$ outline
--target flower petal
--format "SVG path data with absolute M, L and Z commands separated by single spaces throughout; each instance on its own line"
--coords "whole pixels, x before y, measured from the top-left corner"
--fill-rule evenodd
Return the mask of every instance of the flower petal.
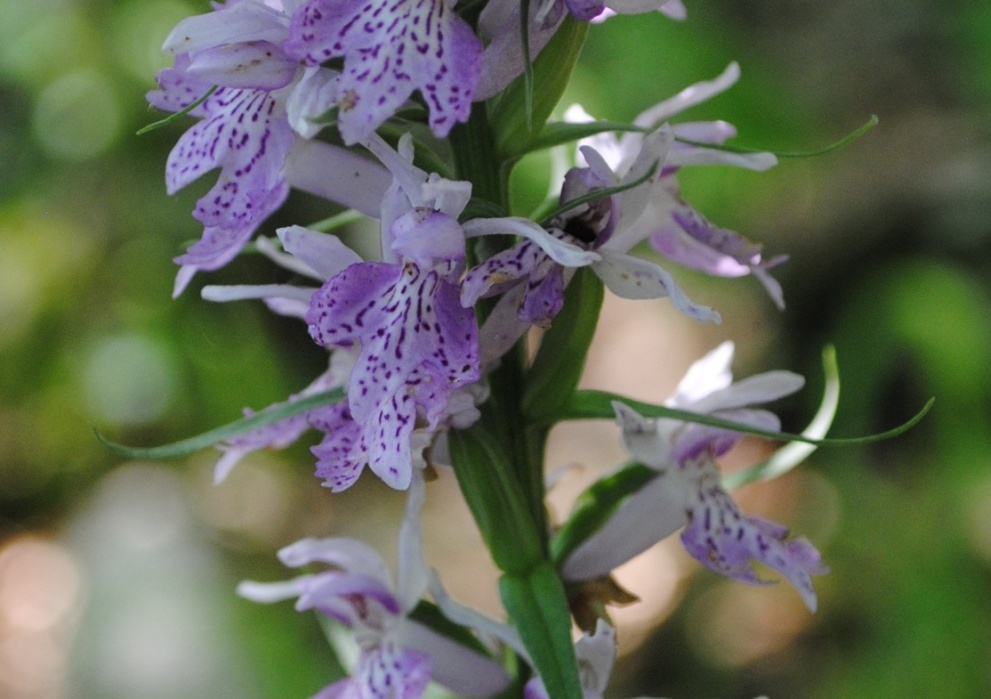
M 593 269 L 597 275 L 612 292 L 623 298 L 634 299 L 645 299 L 669 297 L 676 309 L 700 322 L 719 323 L 721 319 L 718 313 L 712 309 L 692 302 L 668 272 L 657 264 L 608 249 L 600 249 L 601 260 L 593 264 Z

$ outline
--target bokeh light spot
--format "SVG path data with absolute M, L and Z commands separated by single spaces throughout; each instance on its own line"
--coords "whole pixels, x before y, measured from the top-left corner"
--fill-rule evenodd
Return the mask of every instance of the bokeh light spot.
M 169 357 L 161 347 L 148 339 L 140 336 L 117 336 L 101 338 L 90 351 L 84 374 L 85 392 L 90 413 L 97 420 L 117 425 L 144 425 L 158 420 L 172 403 L 175 392 L 176 372 Z
M 110 80 L 96 71 L 84 70 L 69 74 L 49 84 L 41 94 L 37 102 L 33 122 L 36 139 L 43 149 L 54 158 L 69 160 L 86 160 L 99 154 L 111 146 L 121 131 L 121 118 L 119 100 Z

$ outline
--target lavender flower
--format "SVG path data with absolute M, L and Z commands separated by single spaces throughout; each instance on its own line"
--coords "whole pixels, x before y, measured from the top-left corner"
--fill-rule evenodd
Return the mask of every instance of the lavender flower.
M 283 11 L 257 0 L 238 0 L 180 22 L 166 39 L 162 49 L 177 56 L 173 67 L 156 76 L 161 89 L 147 94 L 150 104 L 165 111 L 181 111 L 215 87 L 219 88 L 189 114 L 202 119 L 182 136 L 168 158 L 166 173 L 167 191 L 172 194 L 212 169 L 221 168 L 217 184 L 199 201 L 192 215 L 206 227 L 201 239 L 175 261 L 182 266 L 176 281 L 175 294 L 180 294 L 197 270 L 212 270 L 224 265 L 236 256 L 263 221 L 282 205 L 292 185 L 370 214 L 375 211 L 386 186 L 379 167 L 339 147 L 302 140 L 314 137 L 323 124 L 316 120 L 338 100 L 337 72 L 319 67 L 305 68 L 280 47 L 289 34 L 291 3 L 287 0 Z
M 410 97 L 414 89 L 420 90 L 430 112 L 430 124 L 436 136 L 445 137 L 456 122 L 467 120 L 475 87 L 480 77 L 482 45 L 466 22 L 454 12 L 453 3 L 446 0 L 343 0 L 308 0 L 293 16 L 290 35 L 283 47 L 289 55 L 315 66 L 335 57 L 344 57 L 344 68 L 338 88 L 339 129 L 346 144 L 363 142 Z
M 637 240 L 628 235 L 628 229 L 635 226 L 646 203 L 643 190 L 649 190 L 650 185 L 645 183 L 619 194 L 579 205 L 550 222 L 546 230 L 525 219 L 514 219 L 511 228 L 506 220 L 471 221 L 465 226 L 470 235 L 526 232 L 529 238 L 481 263 L 466 275 L 462 289 L 462 304 L 471 306 L 478 298 L 503 292 L 525 279 L 527 284 L 521 294 L 518 317 L 522 324 L 548 325 L 563 305 L 565 268 L 589 265 L 611 291 L 624 298 L 637 299 L 669 297 L 679 310 L 700 321 L 718 322 L 720 316 L 711 309 L 692 302 L 666 270 L 655 264 L 626 253 Z M 617 178 L 596 151 L 586 146 L 581 150 L 590 166 L 569 170 L 560 198 L 563 204 L 618 183 Z M 631 182 L 641 178 L 663 161 L 671 144 L 671 132 L 660 130 L 646 140 L 637 160 L 622 181 Z M 583 257 L 573 251 L 583 249 L 588 250 Z
M 827 572 L 816 549 L 805 539 L 787 539 L 788 529 L 761 518 L 744 515 L 721 485 L 716 458 L 727 452 L 743 435 L 724 429 L 666 419 L 646 419 L 618 401 L 614 406 L 626 446 L 634 459 L 658 471 L 660 475 L 631 497 L 603 528 L 572 552 L 561 569 L 565 579 L 582 580 L 605 576 L 609 571 L 684 526 L 681 538 L 686 550 L 707 567 L 726 576 L 753 584 L 769 584 L 758 577 L 749 563 L 752 558 L 783 574 L 795 587 L 810 610 L 816 610 L 816 596 L 809 576 Z M 779 419 L 771 412 L 746 406 L 774 400 L 798 390 L 805 383 L 799 375 L 781 371 L 765 373 L 733 384 L 729 368 L 733 354 L 732 343 L 725 343 L 691 367 L 667 406 L 728 419 L 767 430 L 779 430 Z
M 664 166 L 649 188 L 645 188 L 640 194 L 644 199 L 638 220 L 630 222 L 622 236 L 628 239 L 620 245 L 626 247 L 647 238 L 658 252 L 677 263 L 715 276 L 736 277 L 752 274 L 762 285 L 779 308 L 785 307 L 781 287 L 767 271 L 787 260 L 787 255 L 765 259 L 760 245 L 751 242 L 736 232 L 716 227 L 682 199 L 675 174 L 682 166 L 720 164 L 764 171 L 777 163 L 776 157 L 769 153 L 737 153 L 675 141 L 665 159 Z M 642 113 L 634 121 L 634 125 L 646 129 L 653 129 L 678 114 L 726 90 L 739 79 L 739 67 L 733 62 L 716 80 L 697 83 Z M 581 143 L 594 147 L 615 172 L 625 176 L 648 145 L 649 137 L 630 131 L 620 137 L 607 133 L 584 139 Z M 675 137 L 703 144 L 720 145 L 736 134 L 736 129 L 725 121 L 679 123 L 671 127 Z M 592 120 L 580 107 L 572 106 L 565 119 L 578 122 Z
M 488 696 L 504 690 L 510 680 L 498 662 L 441 635 L 409 618 L 428 586 L 431 578 L 422 556 L 420 517 L 425 494 L 423 481 L 418 476 L 411 484 L 404 520 L 399 534 L 399 562 L 397 583 L 394 587 L 386 564 L 374 549 L 359 541 L 347 538 L 303 539 L 279 551 L 279 559 L 290 568 L 322 563 L 331 567 L 327 571 L 298 577 L 282 583 L 241 582 L 237 594 L 253 601 L 267 603 L 296 598 L 296 611 L 314 610 L 338 622 L 351 631 L 359 649 L 351 676 L 325 687 L 313 699 L 345 698 L 350 699 L 420 699 L 431 678 L 463 696 L 477 697 Z

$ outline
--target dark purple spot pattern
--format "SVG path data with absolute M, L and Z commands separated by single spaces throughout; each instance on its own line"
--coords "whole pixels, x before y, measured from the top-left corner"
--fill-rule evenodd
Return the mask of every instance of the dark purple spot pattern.
M 392 488 L 407 489 L 411 475 L 410 437 L 420 412 L 432 430 L 445 409 L 449 392 L 479 378 L 478 338 L 473 311 L 461 307 L 457 289 L 433 269 L 422 270 L 408 259 L 403 265 L 380 263 L 360 263 L 352 265 L 325 283 L 313 296 L 306 318 L 312 338 L 322 346 L 342 346 L 359 340 L 362 348 L 351 375 L 348 393 L 349 413 L 361 432 L 339 467 L 325 462 L 320 473 L 344 473 L 338 484 L 346 488 L 356 464 L 365 463 Z
M 751 558 L 782 574 L 796 589 L 810 610 L 815 611 L 817 600 L 810 576 L 827 572 L 816 549 L 804 538 L 788 539 L 788 529 L 758 517 L 744 515 L 730 496 L 720 485 L 716 464 L 709 458 L 705 457 L 698 461 L 685 463 L 680 468 L 696 468 L 702 471 L 696 498 L 687 508 L 688 523 L 681 535 L 682 542 L 688 552 L 703 564 L 716 572 L 731 578 L 755 585 L 771 584 L 759 578 L 750 563 Z
M 467 120 L 474 91 L 480 77 L 482 44 L 467 24 L 442 0 L 309 0 L 294 13 L 284 51 L 290 56 L 314 65 L 335 57 L 344 56 L 345 65 L 339 88 L 339 127 L 343 140 L 349 144 L 365 140 L 409 98 L 415 88 L 419 90 L 428 106 L 431 126 L 436 136 L 445 137 L 456 122 Z
M 172 194 L 212 169 L 220 168 L 219 180 L 197 204 L 192 215 L 206 227 L 202 239 L 175 261 L 198 269 L 214 269 L 224 264 L 237 254 L 263 220 L 280 207 L 289 192 L 283 169 L 293 138 L 283 103 L 266 90 L 221 88 L 190 113 L 202 120 L 184 133 L 170 154 L 166 169 L 167 191 Z M 183 73 L 189 58 L 180 55 L 174 68 L 161 71 L 157 77 L 161 90 L 148 94 L 149 102 L 163 110 L 182 109 L 206 93 L 211 85 Z

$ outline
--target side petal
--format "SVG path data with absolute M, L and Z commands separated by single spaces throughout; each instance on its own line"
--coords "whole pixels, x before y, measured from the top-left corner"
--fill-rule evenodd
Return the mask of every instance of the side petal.
M 300 226 L 295 225 L 278 229 L 277 234 L 285 250 L 308 265 L 324 280 L 329 280 L 350 266 L 362 262 L 361 257 L 355 252 L 343 244 L 337 236 L 311 230 Z
M 721 319 L 718 313 L 712 309 L 692 302 L 670 274 L 660 266 L 645 260 L 607 249 L 601 249 L 602 260 L 593 264 L 593 269 L 607 287 L 614 293 L 623 298 L 634 299 L 645 299 L 669 297 L 676 309 L 700 322 L 719 323 Z
M 784 575 L 799 593 L 808 608 L 814 612 L 817 604 L 816 596 L 810 576 L 827 572 L 817 551 L 805 539 L 787 540 L 787 529 L 756 517 L 745 517 L 730 496 L 717 485 L 709 485 L 700 490 L 698 503 L 692 510 L 689 523 L 682 533 L 682 541 L 687 551 L 707 567 L 728 577 L 752 584 L 761 585 L 772 584 L 758 578 L 749 561 L 754 559 Z

